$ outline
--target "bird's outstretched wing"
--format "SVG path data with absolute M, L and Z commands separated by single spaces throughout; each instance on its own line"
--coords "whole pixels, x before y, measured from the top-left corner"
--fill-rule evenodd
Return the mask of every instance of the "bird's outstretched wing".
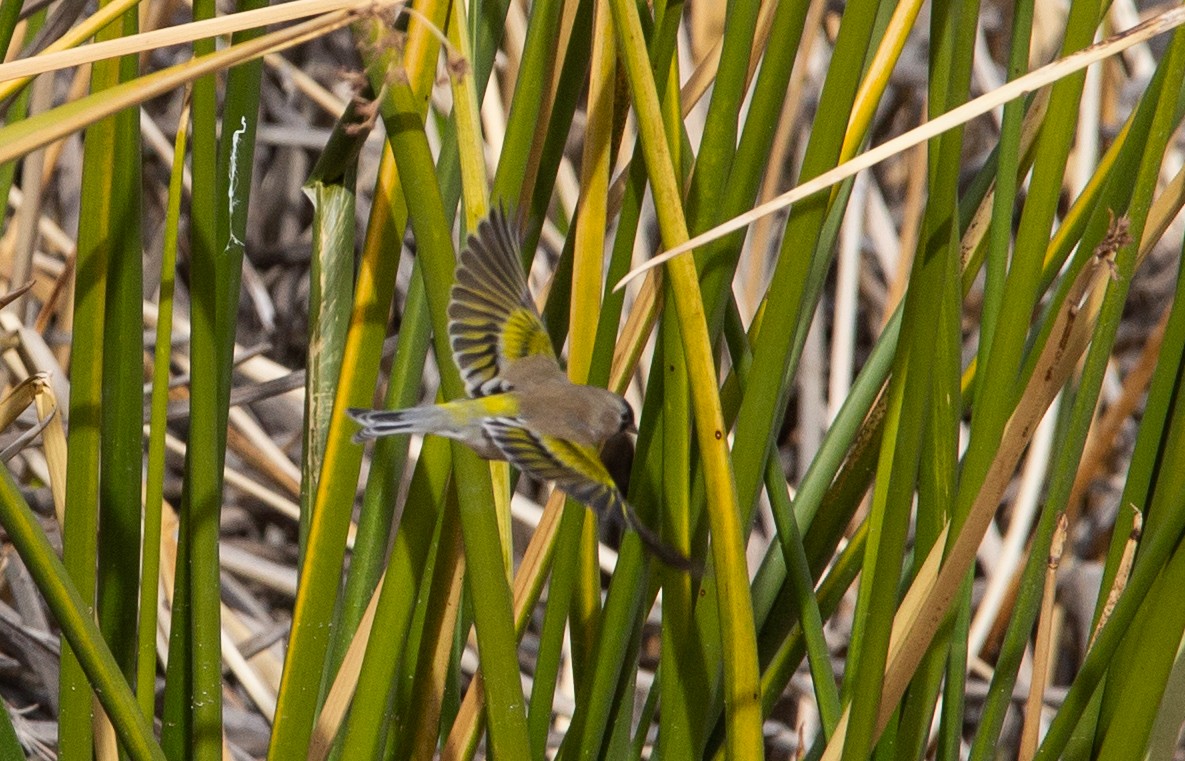
M 593 448 L 553 437 L 538 434 L 521 427 L 511 418 L 490 418 L 482 424 L 487 434 L 502 451 L 510 463 L 537 479 L 554 481 L 557 487 L 603 516 L 617 514 L 639 535 L 645 547 L 663 562 L 672 567 L 690 571 L 694 566 L 687 557 L 661 541 L 655 532 L 641 522 L 615 485 L 611 477 Z
M 556 360 L 551 342 L 532 300 L 522 267 L 518 236 L 502 210 L 496 209 L 477 226 L 461 253 L 448 311 L 448 327 L 452 351 L 470 396 L 481 396 L 507 390 L 498 377 L 508 362 L 526 357 L 540 355 Z

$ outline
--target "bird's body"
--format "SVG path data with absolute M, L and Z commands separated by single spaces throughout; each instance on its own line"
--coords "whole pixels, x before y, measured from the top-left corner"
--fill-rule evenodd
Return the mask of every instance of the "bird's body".
M 689 568 L 687 559 L 661 542 L 635 515 L 599 458 L 599 446 L 612 436 L 633 429 L 633 411 L 621 396 L 602 388 L 571 383 L 560 366 L 525 282 L 518 238 L 502 212 L 495 210 L 478 227 L 460 256 L 448 311 L 450 344 L 467 389 L 468 398 L 398 410 L 349 410 L 349 414 L 362 425 L 354 440 L 401 434 L 435 434 L 461 441 L 485 459 L 504 459 L 537 479 L 554 481 L 561 489 L 603 515 L 617 513 L 638 532 L 647 548 L 671 566 Z
M 429 404 L 395 411 L 379 410 L 351 411 L 352 416 L 365 427 L 355 436 L 359 440 L 395 434 L 432 434 L 446 436 L 465 443 L 485 459 L 508 459 L 493 442 L 483 427 L 487 420 L 499 419 L 546 436 L 565 440 L 581 446 L 596 447 L 623 430 L 621 414 L 615 403 L 620 397 L 602 388 L 571 383 L 563 374 L 530 379 L 526 385 L 530 393 L 521 394 L 515 391 L 502 391 L 485 396 L 459 399 L 439 404 Z M 513 370 L 525 370 L 536 363 L 524 358 Z M 511 372 L 508 382 L 511 387 L 517 388 Z M 556 414 L 562 408 L 567 414 Z

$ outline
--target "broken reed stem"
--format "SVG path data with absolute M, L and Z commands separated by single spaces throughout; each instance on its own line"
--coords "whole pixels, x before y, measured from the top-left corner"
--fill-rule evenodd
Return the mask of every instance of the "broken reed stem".
M 1143 514 L 1133 505 L 1128 506 L 1133 512 L 1133 523 L 1113 582 L 1106 602 L 1091 636 L 1087 651 L 1092 647 L 1100 632 L 1108 620 L 1126 586 L 1133 565 L 1135 551 L 1142 533 Z
M 1058 518 L 1049 554 L 1035 646 L 1030 690 L 1026 701 L 1024 725 L 1018 756 L 1021 761 L 1031 761 L 1037 749 L 1044 693 L 1049 669 L 1053 609 L 1056 591 L 1056 573 L 1063 552 L 1068 530 L 1068 520 L 1064 511 Z

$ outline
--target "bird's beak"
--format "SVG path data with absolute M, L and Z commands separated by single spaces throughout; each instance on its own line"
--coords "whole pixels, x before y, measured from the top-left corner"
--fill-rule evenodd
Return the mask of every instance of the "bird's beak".
M 637 435 L 638 433 L 637 427 L 635 423 L 631 422 L 629 425 L 624 428 L 624 432 L 632 434 Z

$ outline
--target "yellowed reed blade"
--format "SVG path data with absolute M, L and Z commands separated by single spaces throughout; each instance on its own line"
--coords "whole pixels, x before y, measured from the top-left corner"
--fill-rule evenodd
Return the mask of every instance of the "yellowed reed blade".
M 118 761 L 119 756 L 118 745 L 114 728 L 104 711 L 97 697 L 92 695 L 93 712 L 92 720 L 96 761 Z
M 309 746 L 308 761 L 323 761 L 327 756 L 351 702 L 356 689 L 366 648 L 368 643 L 380 594 L 385 580 L 385 571 L 377 583 L 340 666 L 317 720 Z
M 50 487 L 59 524 L 63 520 L 65 507 L 67 456 L 66 432 L 60 415 L 58 414 L 59 404 L 48 375 L 44 373 L 38 373 L 29 379 L 35 390 L 34 400 L 39 418 L 43 423 L 42 438 L 43 449 L 50 475 Z
M 39 372 L 19 383 L 0 401 L 0 430 L 6 429 L 13 424 L 22 412 L 31 406 L 36 406 L 39 425 L 23 436 L 30 440 L 40 433 L 49 472 L 50 487 L 55 507 L 55 512 L 60 522 L 64 513 L 66 458 L 66 443 L 64 429 L 57 414 L 57 401 L 47 373 Z
M 33 403 L 35 392 L 30 378 L 20 383 L 7 394 L 0 402 L 0 430 L 4 430 L 10 427 L 21 413 Z
M 402 2 L 374 2 L 370 0 L 297 0 L 274 6 L 201 20 L 104 41 L 81 45 L 135 2 L 110 3 L 35 56 L 16 60 L 0 65 L 0 82 L 25 81 L 35 75 L 126 55 L 139 54 L 165 47 L 191 43 L 196 40 L 227 35 L 251 29 L 257 29 L 344 10 L 365 10 L 386 6 L 401 6 Z M 6 85 L 0 87 L 0 94 L 7 96 L 19 88 Z
M 1054 319 L 1053 327 L 1027 385 L 1005 429 L 1001 444 L 957 537 L 948 547 L 945 528 L 901 603 L 894 619 L 876 733 L 883 730 L 952 604 L 1003 493 L 1038 421 L 1078 364 L 1091 339 L 1108 282 L 1112 278 L 1114 257 L 1120 248 L 1130 243 L 1125 219 L 1115 220 L 1108 234 L 1077 277 L 1066 300 Z M 826 761 L 838 761 L 842 754 L 851 705 L 847 706 L 822 758 Z

